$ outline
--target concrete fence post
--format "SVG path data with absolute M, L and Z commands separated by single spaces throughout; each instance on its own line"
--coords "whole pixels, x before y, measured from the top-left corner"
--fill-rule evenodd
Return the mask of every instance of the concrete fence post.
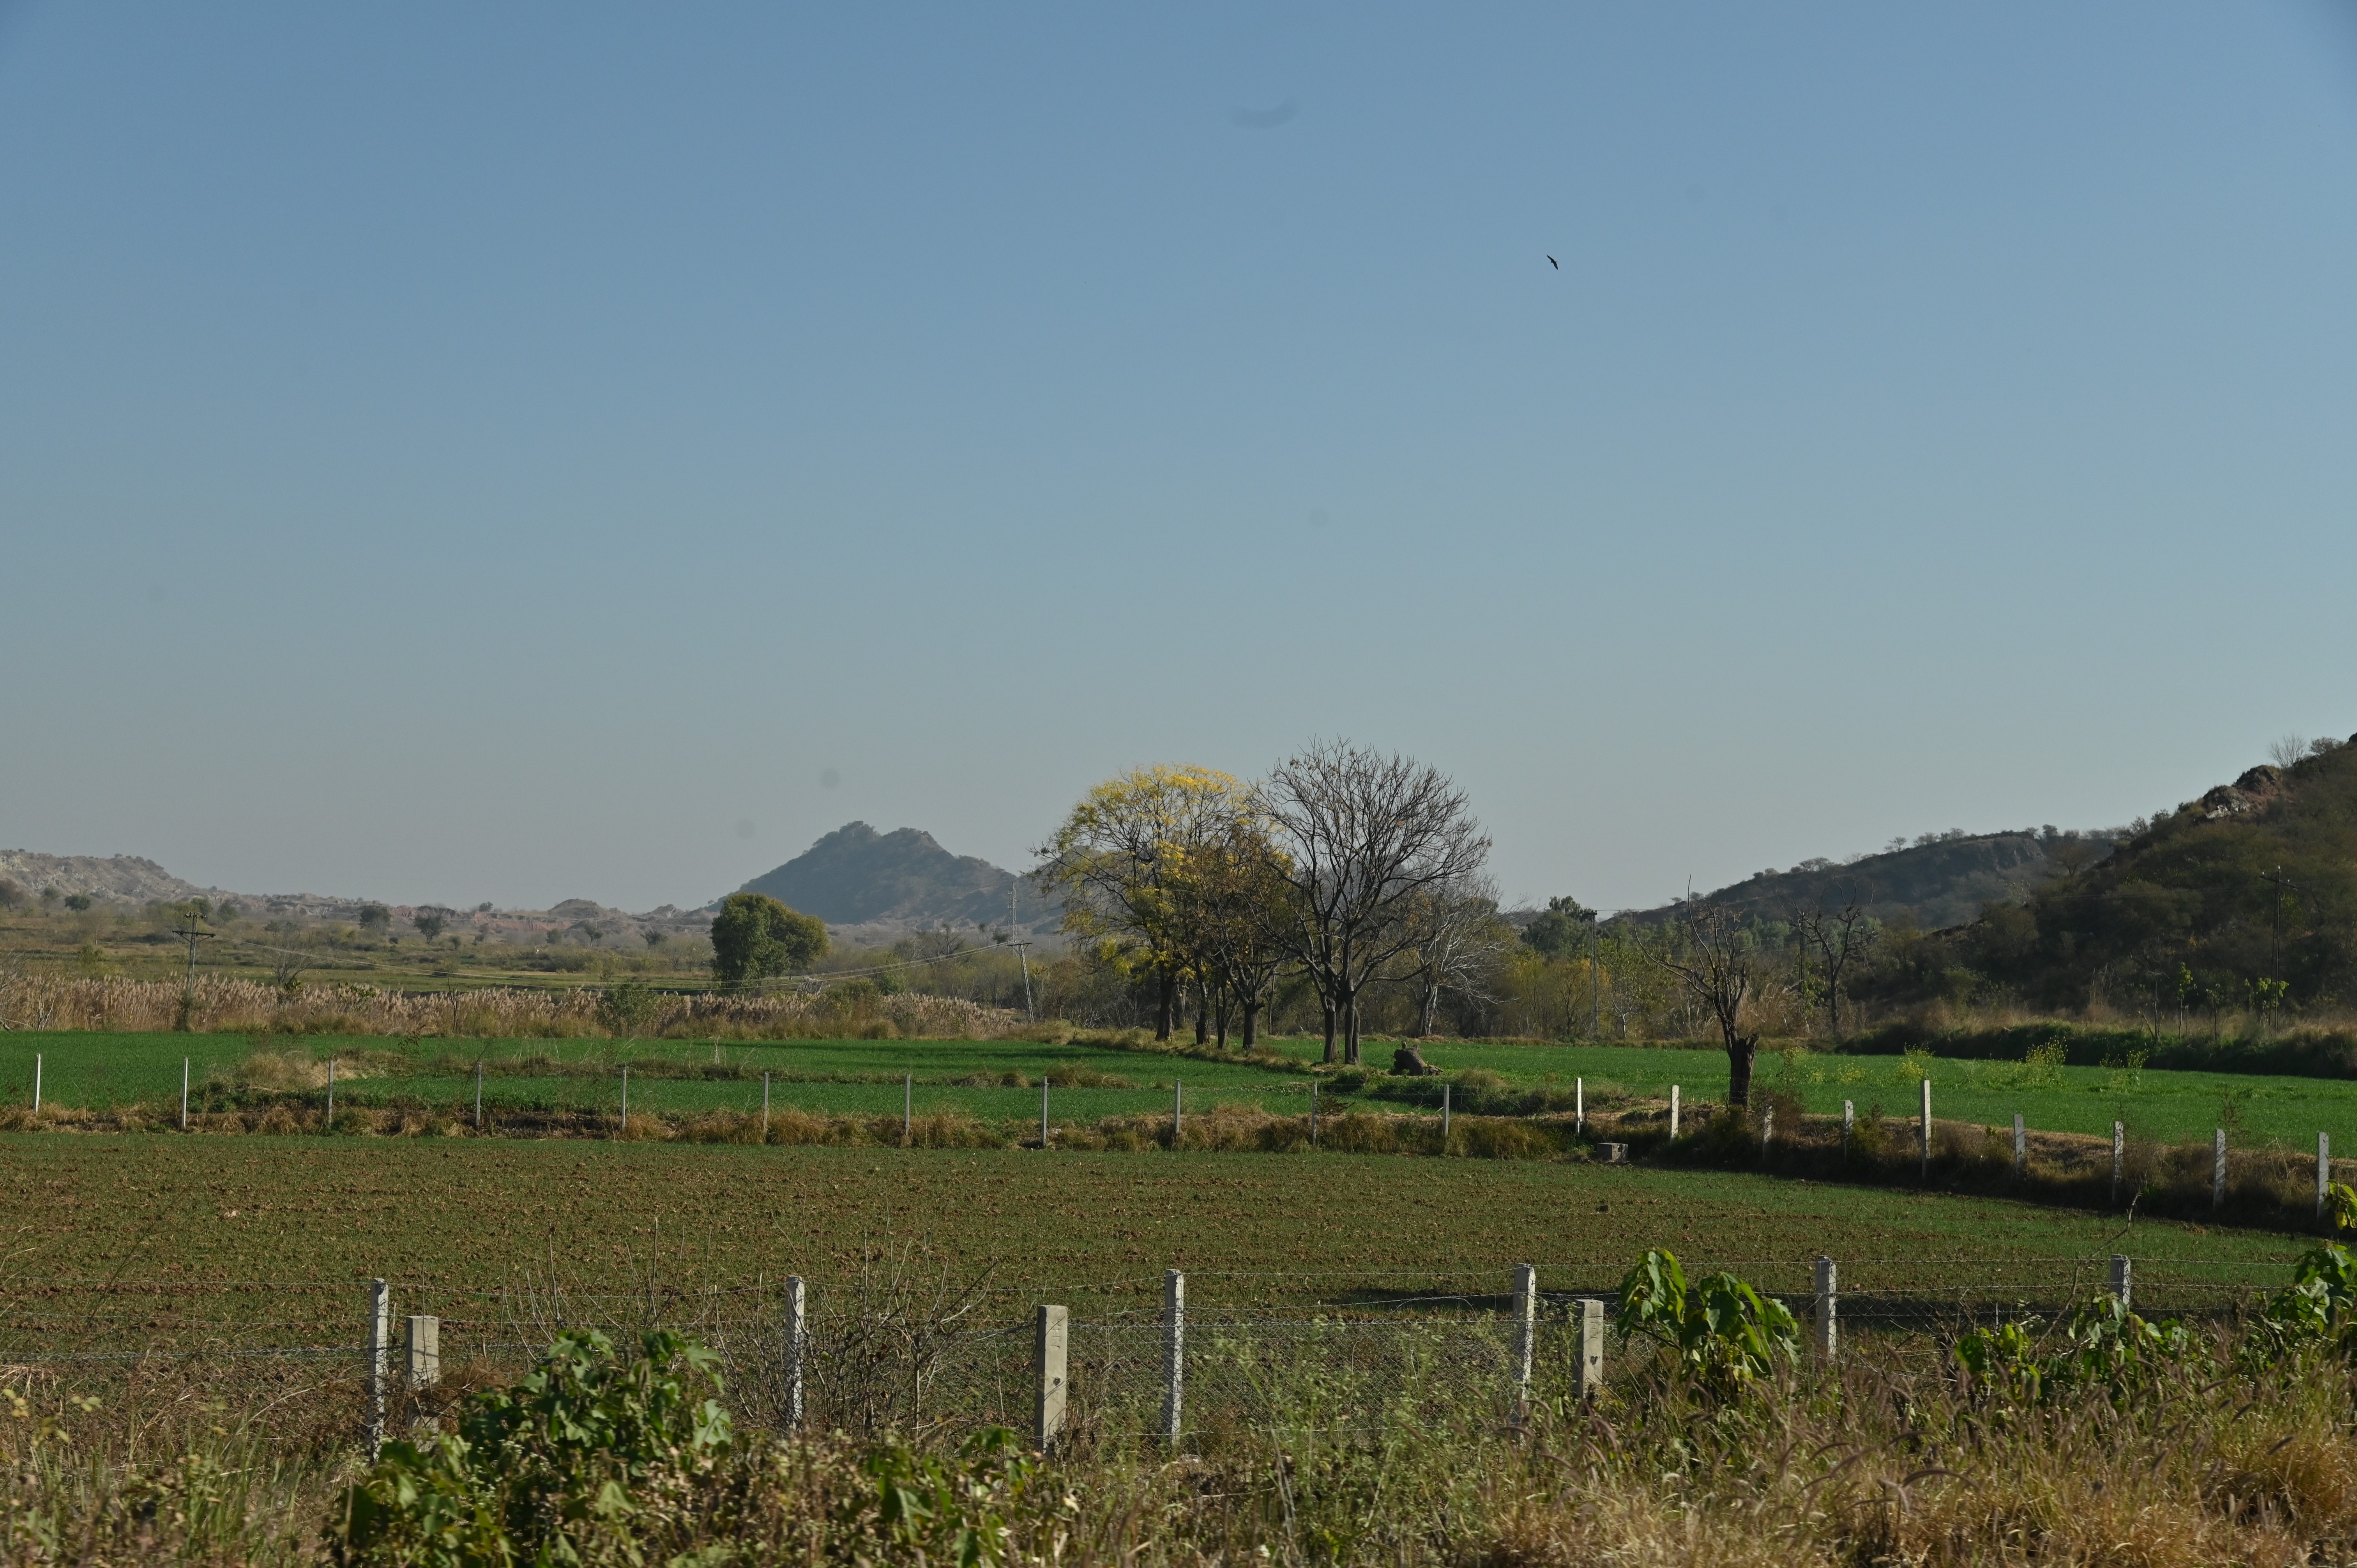
M 783 1325 L 784 1393 L 783 1425 L 790 1431 L 800 1428 L 804 1417 L 807 1341 L 807 1303 L 805 1281 L 799 1276 L 788 1276 L 784 1282 Z
M 1444 1083 L 1443 1090 L 1444 1098 L 1443 1101 L 1442 1152 L 1446 1154 L 1451 1121 L 1451 1105 L 1452 1092 L 1450 1085 Z
M 1183 1130 L 1183 1081 L 1174 1078 L 1174 1094 L 1172 1145 L 1174 1152 L 1178 1148 Z
M 437 1384 L 440 1377 L 439 1319 L 437 1316 L 409 1316 L 405 1321 L 405 1385 L 413 1393 Z
M 1774 1108 L 1770 1105 L 1763 1108 L 1760 1145 L 1760 1157 L 1764 1162 L 1768 1157 L 1772 1138 L 1774 1121 Z
M 2227 1144 L 2225 1129 L 2220 1128 L 2213 1132 L 2213 1163 L 2212 1208 L 2214 1211 L 2222 1206 L 2225 1194 L 2227 1172 Z
M 188 1131 L 190 1074 L 190 1058 L 184 1057 L 179 1114 L 179 1131 Z
M 1574 1303 L 1574 1320 L 1577 1337 L 1575 1377 L 1577 1395 L 1583 1401 L 1594 1401 L 1602 1391 L 1604 1370 L 1605 1302 L 1598 1298 L 1582 1298 Z
M 1674 1083 L 1671 1087 L 1669 1130 L 1671 1142 L 1674 1142 L 1679 1134 L 1680 1111 L 1680 1086 Z
M 2326 1216 L 2328 1202 L 2328 1191 L 2330 1182 L 2330 1161 L 2329 1133 L 2320 1131 L 2318 1136 L 2316 1171 L 2316 1208 L 2318 1221 L 2322 1221 Z
M 1843 1106 L 1842 1133 L 1842 1152 L 1845 1162 L 1848 1159 L 1853 1137 L 1855 1119 L 1855 1106 L 1852 1101 L 1845 1100 Z
M 479 1057 L 475 1078 L 474 1126 L 477 1131 L 481 1131 L 484 1125 L 482 1107 L 485 1067 L 483 1059 Z
M 1183 1432 L 1184 1345 L 1185 1337 L 1185 1275 L 1180 1270 L 1171 1269 L 1166 1272 L 1164 1299 L 1164 1382 L 1163 1434 L 1166 1442 L 1176 1445 Z
M 1929 1161 L 1932 1146 L 1932 1080 L 1927 1077 L 1921 1080 L 1919 1133 L 1921 1179 L 1928 1181 Z
M 2017 1112 L 2013 1118 L 2013 1150 L 2015 1172 L 2018 1177 L 2026 1176 L 2026 1131 L 2023 1114 Z
M 2115 1121 L 2113 1134 L 2112 1162 L 2110 1200 L 2113 1207 L 2117 1207 L 2124 1171 L 2125 1131 L 2123 1122 Z
M 2129 1257 L 2124 1254 L 2113 1254 L 2110 1260 L 2110 1291 L 2124 1309 L 2132 1305 L 2132 1268 Z
M 1049 1079 L 1043 1077 L 1041 1083 L 1040 1136 L 1043 1151 L 1049 1146 L 1050 1133 L 1049 1126 Z
M 1813 1287 L 1813 1337 L 1816 1354 L 1829 1363 L 1836 1358 L 1838 1350 L 1837 1307 L 1837 1270 L 1835 1260 L 1822 1254 L 1815 1260 Z
M 1584 1136 L 1585 1131 L 1584 1090 L 1584 1077 L 1575 1077 L 1575 1137 Z
M 1035 1434 L 1039 1451 L 1049 1452 L 1065 1425 L 1069 1392 L 1067 1376 L 1069 1334 L 1069 1309 L 1062 1305 L 1041 1305 L 1038 1310 L 1035 1348 L 1037 1387 Z
M 384 1279 L 374 1279 L 369 1283 L 364 1360 L 365 1403 L 364 1410 L 364 1441 L 371 1464 L 380 1455 L 383 1439 L 386 1415 L 386 1391 L 391 1323 L 389 1284 Z
M 1514 1421 L 1519 1426 L 1527 1413 L 1534 1369 L 1537 1296 L 1537 1268 L 1532 1264 L 1515 1265 L 1513 1275 L 1515 1329 L 1513 1358 L 1513 1401 Z

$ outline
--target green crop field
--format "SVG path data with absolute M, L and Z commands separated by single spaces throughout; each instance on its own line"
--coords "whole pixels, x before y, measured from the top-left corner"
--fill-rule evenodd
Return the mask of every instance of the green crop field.
M 2018 1111 L 2032 1128 L 2108 1136 L 2114 1119 L 2124 1120 L 2137 1135 L 2169 1141 L 2208 1138 L 2231 1101 L 2233 1122 L 2250 1138 L 2310 1147 L 2318 1131 L 2331 1133 L 2336 1149 L 2357 1149 L 2357 1082 L 2305 1077 L 2072 1067 L 2035 1069 L 2015 1062 L 1933 1058 L 1927 1073 L 1933 1082 L 1934 1116 L 2008 1127 Z M 1447 1072 L 1485 1069 L 1518 1084 L 1587 1082 L 1589 1094 L 1664 1098 L 1675 1083 L 1687 1100 L 1724 1101 L 1727 1083 L 1727 1060 L 1717 1050 L 1457 1042 L 1419 1044 L 1426 1061 Z M 1789 1073 L 1781 1057 L 1762 1053 L 1755 1081 L 1794 1091 L 1810 1113 L 1838 1114 L 1846 1099 L 1864 1116 L 1878 1101 L 1891 1116 L 1913 1116 L 1922 1071 L 1906 1056 L 1796 1055 Z M 1311 1060 L 1316 1046 L 1287 1040 L 1278 1048 Z M 1370 1049 L 1369 1067 L 1388 1068 L 1389 1051 Z
M 2019 1291 L 2032 1298 L 2096 1283 L 2106 1251 L 2130 1251 L 2147 1280 L 2275 1285 L 2305 1240 L 2141 1220 L 2126 1235 L 2118 1219 L 1993 1199 L 1849 1188 L 1749 1176 L 1577 1165 L 1339 1155 L 1122 1155 L 538 1141 L 14 1134 L 0 1137 L 0 1219 L 10 1239 L 0 1293 L 16 1333 L 92 1289 L 151 1326 L 243 1310 L 331 1320 L 350 1311 L 361 1279 L 389 1276 L 414 1292 L 746 1284 L 796 1273 L 839 1289 L 871 1258 L 908 1247 L 945 1279 L 989 1279 L 1014 1301 L 1060 1300 L 1094 1313 L 1148 1305 L 1166 1266 L 1190 1270 L 1193 1297 L 1206 1305 L 1365 1301 L 1439 1290 L 1500 1292 L 1512 1263 L 1536 1262 L 1547 1290 L 1607 1290 L 1642 1249 L 1667 1245 L 1697 1264 L 1727 1263 L 1773 1289 L 1804 1290 L 1809 1259 L 1823 1251 L 1842 1260 L 1847 1289 Z
M 773 1107 L 881 1114 L 903 1109 L 903 1076 L 912 1079 L 914 1111 L 956 1110 L 991 1122 L 1037 1119 L 1044 1079 L 1056 1120 L 1168 1110 L 1174 1084 L 1185 1084 L 1190 1110 L 1231 1101 L 1297 1110 L 1307 1105 L 1308 1076 L 1256 1066 L 1082 1046 L 1017 1041 L 707 1041 L 582 1039 L 410 1040 L 384 1036 L 271 1038 L 233 1034 L 14 1034 L 0 1040 L 0 1096 L 27 1103 L 39 1054 L 44 1103 L 96 1109 L 176 1101 L 186 1058 L 198 1108 L 238 1080 L 242 1065 L 257 1051 L 339 1062 L 339 1102 L 365 1106 L 400 1100 L 453 1106 L 472 1101 L 472 1062 L 483 1060 L 488 1106 L 577 1110 L 618 1109 L 620 1065 L 631 1064 L 630 1103 L 634 1112 L 760 1108 L 763 1073 L 770 1073 Z
M 339 1101 L 360 1105 L 402 1101 L 455 1107 L 472 1100 L 471 1063 L 484 1060 L 489 1106 L 599 1112 L 619 1107 L 620 1065 L 632 1064 L 632 1111 L 759 1110 L 765 1071 L 775 1108 L 882 1114 L 901 1110 L 903 1074 L 912 1079 L 915 1111 L 955 1110 L 992 1122 L 1036 1119 L 1041 1079 L 1051 1083 L 1050 1112 L 1059 1122 L 1168 1110 L 1174 1082 L 1184 1082 L 1191 1111 L 1233 1101 L 1291 1113 L 1305 1110 L 1317 1041 L 1274 1042 L 1301 1071 L 1092 1045 L 962 1040 L 736 1041 L 269 1037 L 232 1034 L 18 1033 L 0 1037 L 0 1097 L 24 1104 L 39 1052 L 47 1103 L 91 1108 L 175 1101 L 187 1057 L 199 1105 L 238 1081 L 241 1065 L 257 1050 L 339 1061 Z M 2117 1118 L 2140 1138 L 2201 1140 L 2223 1124 L 2237 1142 L 2308 1147 L 2324 1131 L 2340 1149 L 2357 1149 L 2357 1082 L 2313 1078 L 1936 1059 L 1930 1062 L 1935 1115 L 2005 1127 L 2018 1111 L 2032 1128 L 2105 1136 Z M 1677 1083 L 1689 1101 L 1724 1100 L 1726 1058 L 1713 1050 L 1441 1041 L 1419 1047 L 1446 1073 L 1481 1069 L 1517 1085 L 1562 1088 L 1584 1078 L 1593 1104 L 1621 1095 L 1660 1100 Z M 1759 1061 L 1760 1081 L 1795 1092 L 1811 1112 L 1837 1115 L 1845 1100 L 1899 1117 L 1914 1113 L 1921 1064 L 1903 1056 L 1766 1055 Z M 1400 1110 L 1400 1103 L 1335 1091 L 1327 1103 Z M 1387 1068 L 1391 1047 L 1372 1044 L 1368 1066 Z

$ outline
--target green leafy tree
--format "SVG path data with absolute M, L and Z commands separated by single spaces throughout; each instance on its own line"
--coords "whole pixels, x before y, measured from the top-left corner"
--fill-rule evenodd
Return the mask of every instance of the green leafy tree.
M 1532 920 L 1521 932 L 1521 941 L 1530 949 L 1549 958 L 1566 958 L 1587 954 L 1596 931 L 1597 913 L 1568 896 L 1549 898 L 1545 910 Z
M 737 987 L 748 981 L 775 975 L 805 966 L 828 951 L 828 934 L 823 921 L 792 909 L 770 896 L 741 892 L 728 896 L 710 928 L 716 976 L 726 986 Z
M 445 913 L 436 909 L 423 909 L 413 915 L 411 923 L 430 944 L 439 937 L 447 923 Z

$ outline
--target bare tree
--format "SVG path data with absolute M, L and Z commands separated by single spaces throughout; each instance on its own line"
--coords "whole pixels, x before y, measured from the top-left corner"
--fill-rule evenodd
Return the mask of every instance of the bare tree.
M 273 959 L 273 986 L 284 997 L 293 997 L 302 989 L 302 974 L 311 964 L 309 957 L 297 950 L 287 948 L 273 948 L 268 950 Z M 281 939 L 290 941 L 296 940 L 291 934 Z
M 1804 953 L 1813 952 L 1822 961 L 1829 1033 L 1837 1038 L 1841 1029 L 1841 995 L 1845 974 L 1869 951 L 1878 932 L 1863 908 L 1867 896 L 1854 879 L 1843 885 L 1846 901 L 1837 912 L 1820 906 L 1793 905 L 1787 910 L 1789 921 L 1803 943 Z
M 2268 749 L 2268 757 L 2279 768 L 2288 769 L 2309 754 L 2309 742 L 2297 733 L 2287 733 L 2271 744 Z
M 1260 809 L 1274 825 L 1293 900 L 1290 943 L 1318 993 L 1325 1015 L 1325 1061 L 1334 1061 L 1339 1030 L 1345 1062 L 1359 1063 L 1359 998 L 1365 985 L 1415 943 L 1418 929 L 1412 917 L 1417 901 L 1479 874 L 1490 848 L 1460 790 L 1439 770 L 1396 755 L 1384 756 L 1339 741 L 1316 743 L 1278 767 L 1256 790 Z
M 1758 988 L 1757 959 L 1741 924 L 1732 911 L 1696 900 L 1682 907 L 1667 944 L 1654 955 L 1658 962 L 1678 978 L 1693 1003 L 1718 1026 L 1729 1064 L 1728 1106 L 1738 1108 L 1747 1105 L 1759 1034 L 1742 1034 L 1746 1008 Z
M 1444 993 L 1453 993 L 1472 1002 L 1494 1000 L 1492 985 L 1504 954 L 1519 939 L 1514 929 L 1498 918 L 1495 883 L 1484 874 L 1468 878 L 1462 886 L 1438 888 L 1420 901 L 1409 917 L 1420 927 L 1416 940 L 1406 957 L 1411 964 L 1406 976 L 1418 993 L 1420 1036 L 1432 1036 L 1438 1002 Z

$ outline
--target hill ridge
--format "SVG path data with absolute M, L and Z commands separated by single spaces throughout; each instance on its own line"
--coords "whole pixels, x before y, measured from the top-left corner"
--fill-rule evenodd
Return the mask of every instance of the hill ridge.
M 977 857 L 953 854 L 925 831 L 906 826 L 883 833 L 863 821 L 854 821 L 817 839 L 804 853 L 743 885 L 742 891 L 766 894 L 833 925 L 970 923 L 1009 924 L 1011 893 L 1014 897 L 1012 918 L 1025 924 L 1053 924 L 1055 913 L 1018 875 Z

